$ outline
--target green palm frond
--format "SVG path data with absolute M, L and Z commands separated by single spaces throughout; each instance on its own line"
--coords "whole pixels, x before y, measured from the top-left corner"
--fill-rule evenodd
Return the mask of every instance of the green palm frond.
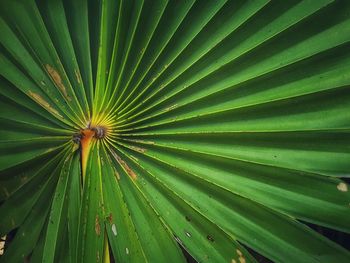
M 95 1 L 75 0 L 5 0 L 0 2 L 0 153 L 0 237 L 6 237 L 4 255 L 0 256 L 0 262 L 181 262 L 185 262 L 184 249 L 198 262 L 224 262 L 233 263 L 256 262 L 259 254 L 275 262 L 350 262 L 349 250 L 314 230 L 310 225 L 317 225 L 345 233 L 350 233 L 350 195 L 346 181 L 350 170 L 350 2 L 345 0 L 300 1 L 192 0 L 109 0 Z

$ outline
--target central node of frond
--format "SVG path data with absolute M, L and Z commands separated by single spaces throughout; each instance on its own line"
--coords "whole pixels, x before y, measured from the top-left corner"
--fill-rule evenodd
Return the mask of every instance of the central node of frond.
M 101 139 L 105 137 L 107 133 L 107 128 L 103 126 L 97 126 L 90 129 L 93 131 L 94 131 L 94 137 L 98 139 Z
M 92 145 L 99 140 L 102 140 L 108 137 L 112 132 L 112 128 L 111 121 L 108 121 L 108 119 L 100 119 L 96 118 L 91 120 L 90 120 L 88 124 L 78 132 L 74 134 L 72 139 L 75 144 L 79 145 L 81 157 L 82 171 L 82 175 L 83 183 L 85 177 L 87 165 L 88 158 Z
M 108 127 L 104 126 L 93 126 L 95 127 L 91 127 L 84 129 L 77 133 L 73 135 L 73 141 L 78 144 L 82 144 L 87 141 L 91 141 L 92 138 L 98 139 L 102 139 L 108 136 L 109 131 Z

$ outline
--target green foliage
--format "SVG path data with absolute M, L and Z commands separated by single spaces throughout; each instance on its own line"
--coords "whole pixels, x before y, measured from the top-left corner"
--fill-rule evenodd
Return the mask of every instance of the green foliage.
M 297 1 L 195 0 L 103 0 L 99 1 L 37 0 L 5 0 L 0 2 L 0 236 L 11 234 L 0 262 L 110 262 L 109 255 L 117 262 L 186 262 L 181 246 L 199 262 L 224 262 L 233 263 L 256 262 L 247 247 L 276 262 L 350 262 L 350 252 L 308 227 L 306 222 L 350 233 L 350 195 L 347 183 L 341 178 L 349 176 L 350 166 L 350 1 L 342 0 Z

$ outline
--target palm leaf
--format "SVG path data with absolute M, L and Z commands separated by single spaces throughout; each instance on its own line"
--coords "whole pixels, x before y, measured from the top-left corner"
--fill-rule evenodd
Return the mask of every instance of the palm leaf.
M 6 236 L 4 253 L 0 258 L 0 262 L 151 262 L 185 262 L 188 254 L 199 262 L 251 262 L 271 260 L 277 262 L 346 262 L 350 260 L 350 252 L 311 227 L 350 233 L 350 197 L 347 181 L 350 165 L 350 3 L 344 0 L 304 1 L 212 1 L 118 0 L 84 1 L 5 0 L 0 2 L 0 63 L 1 67 L 0 90 L 0 236 Z

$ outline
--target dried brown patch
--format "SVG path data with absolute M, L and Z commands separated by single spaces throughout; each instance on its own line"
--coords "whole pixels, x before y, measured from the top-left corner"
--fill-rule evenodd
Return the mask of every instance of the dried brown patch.
M 64 118 L 63 117 L 56 109 L 52 108 L 50 104 L 38 94 L 29 90 L 28 93 L 28 95 L 40 105 L 50 112 L 54 114 L 55 115 L 59 116 L 60 118 Z
M 125 161 L 121 160 L 121 164 L 124 168 L 128 174 L 132 179 L 136 179 L 137 175 L 136 174 L 128 165 Z
M 66 88 L 63 83 L 60 74 L 52 67 L 48 64 L 46 64 L 45 67 L 47 71 L 56 85 L 60 90 L 63 94 L 66 99 L 68 99 L 68 101 L 71 101 L 71 97 L 68 94 Z
M 136 151 L 140 153 L 145 153 L 147 150 L 144 148 L 139 147 L 135 146 L 129 146 L 131 149 Z
M 110 224 L 112 224 L 113 218 L 113 216 L 111 212 L 107 218 L 107 220 L 108 220 Z
M 123 160 L 113 151 L 112 152 L 113 157 L 118 161 L 118 162 L 125 170 L 130 177 L 135 180 L 137 177 L 136 173 L 129 167 L 127 163 Z
M 31 91 L 28 91 L 28 93 L 37 103 L 46 108 L 47 108 L 51 107 L 49 103 L 45 100 L 38 94 Z
M 100 236 L 101 232 L 101 228 L 100 226 L 99 219 L 98 215 L 96 215 L 95 222 L 95 231 L 98 236 Z

